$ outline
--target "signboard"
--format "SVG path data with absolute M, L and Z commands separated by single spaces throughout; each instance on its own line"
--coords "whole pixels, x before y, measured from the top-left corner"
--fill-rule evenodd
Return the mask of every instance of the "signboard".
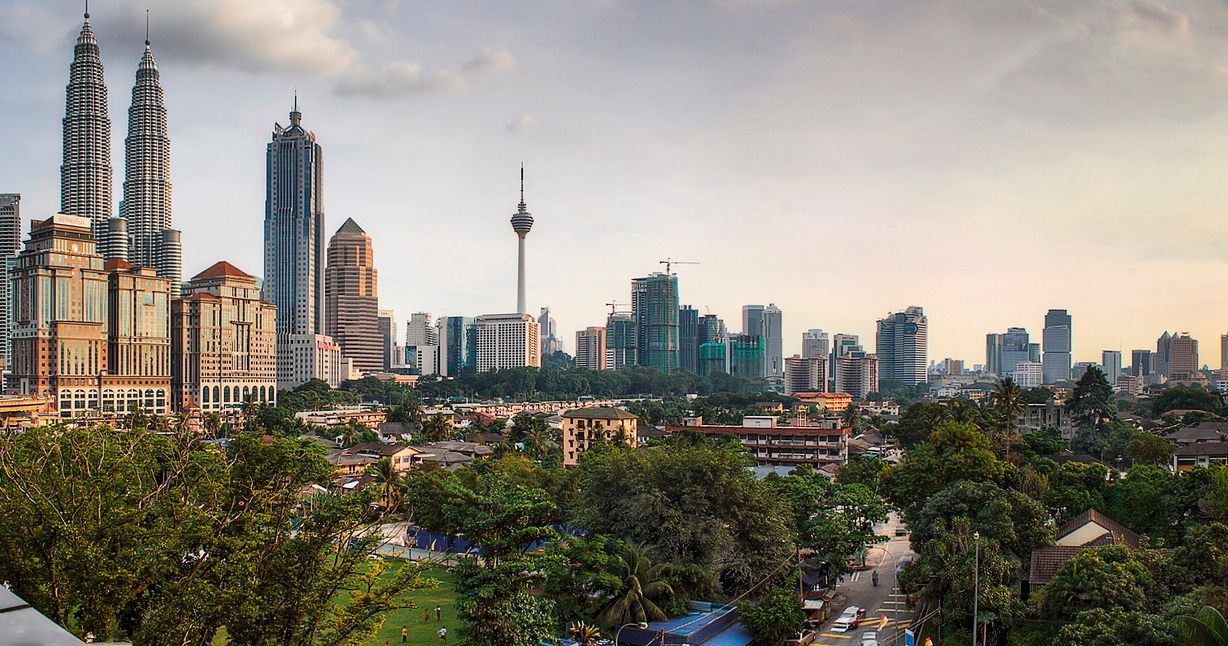
M 911 629 L 905 629 L 904 634 L 904 642 L 905 646 L 915 646 L 915 635 Z

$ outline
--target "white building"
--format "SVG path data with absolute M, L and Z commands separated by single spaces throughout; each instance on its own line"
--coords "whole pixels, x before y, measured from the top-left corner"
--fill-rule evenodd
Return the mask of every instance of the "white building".
M 1044 378 L 1043 363 L 1039 362 L 1024 361 L 1017 364 L 1013 373 L 1013 379 L 1020 388 L 1035 388 L 1044 384 Z
M 801 356 L 804 358 L 821 357 L 827 357 L 830 352 L 829 342 L 830 342 L 828 333 L 818 328 L 805 331 L 802 336 L 802 352 Z
M 278 335 L 277 387 L 282 390 L 296 387 L 312 379 L 321 379 L 336 389 L 348 375 L 342 359 L 340 347 L 328 335 L 312 334 Z
M 541 367 L 540 335 L 540 327 L 538 321 L 530 314 L 493 314 L 480 316 L 475 319 L 476 335 L 476 372 L 530 366 Z
M 879 374 L 878 369 L 879 364 L 876 355 L 867 355 L 861 352 L 857 352 L 838 357 L 835 362 L 835 393 L 847 393 L 855 399 L 864 399 L 868 393 L 878 391 Z
M 1102 366 L 1108 382 L 1115 385 L 1118 377 L 1122 374 L 1122 355 L 1121 351 L 1105 350 L 1102 353 Z

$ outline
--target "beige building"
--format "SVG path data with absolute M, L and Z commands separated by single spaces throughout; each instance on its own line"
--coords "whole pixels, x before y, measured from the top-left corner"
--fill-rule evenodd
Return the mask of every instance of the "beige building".
M 1178 336 L 1171 339 L 1171 363 L 1169 379 L 1175 381 L 1192 381 L 1198 379 L 1198 341 L 1194 339 L 1187 332 L 1183 332 Z
M 217 411 L 241 407 L 247 401 L 276 403 L 276 307 L 261 299 L 256 279 L 223 260 L 196 276 L 184 286 L 183 297 L 172 300 L 172 381 L 176 409 L 198 408 L 205 411 Z
M 476 371 L 480 372 L 530 366 L 541 367 L 540 336 L 540 324 L 531 314 L 496 314 L 480 316 L 475 319 L 476 337 Z
M 32 223 L 29 238 L 11 274 L 13 294 L 12 370 L 5 387 L 8 393 L 49 397 L 60 417 L 79 417 L 105 410 L 123 412 L 136 408 L 161 415 L 170 411 L 169 284 L 152 270 L 117 261 L 105 265 L 97 250 L 89 219 L 58 213 L 45 221 Z
M 785 394 L 791 396 L 800 392 L 826 392 L 828 388 L 828 365 L 826 356 L 818 356 L 806 358 L 799 355 L 794 355 L 784 359 L 784 378 Z
M 606 366 L 606 348 L 605 338 L 606 328 L 601 326 L 593 326 L 576 332 L 575 361 L 576 367 L 592 370 L 604 370 Z
M 325 276 L 325 333 L 330 336 L 340 348 L 342 356 L 352 361 L 353 370 L 363 373 L 384 371 L 384 339 L 379 327 L 377 272 L 373 263 L 372 240 L 351 217 L 337 231 L 329 243 Z
M 878 358 L 874 355 L 855 356 L 849 354 L 836 358 L 835 372 L 835 391 L 849 394 L 855 399 L 864 399 L 867 394 L 878 390 Z
M 563 464 L 565 468 L 575 467 L 584 452 L 596 441 L 616 441 L 621 440 L 633 447 L 638 444 L 637 417 L 622 409 L 603 407 L 570 410 L 562 415 L 562 438 Z

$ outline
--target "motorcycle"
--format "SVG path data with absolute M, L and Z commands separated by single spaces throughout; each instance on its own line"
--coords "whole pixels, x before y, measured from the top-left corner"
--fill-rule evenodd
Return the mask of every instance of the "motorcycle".
M 877 586 L 879 582 L 879 576 L 877 572 L 876 571 L 872 573 L 872 580 L 873 586 Z

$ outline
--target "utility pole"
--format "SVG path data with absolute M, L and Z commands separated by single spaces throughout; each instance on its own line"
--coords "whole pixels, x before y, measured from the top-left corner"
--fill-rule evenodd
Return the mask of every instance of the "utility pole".
M 976 646 L 977 642 L 978 614 L 979 580 L 979 532 L 974 532 L 975 557 L 974 558 L 974 620 L 972 632 L 972 646 Z

